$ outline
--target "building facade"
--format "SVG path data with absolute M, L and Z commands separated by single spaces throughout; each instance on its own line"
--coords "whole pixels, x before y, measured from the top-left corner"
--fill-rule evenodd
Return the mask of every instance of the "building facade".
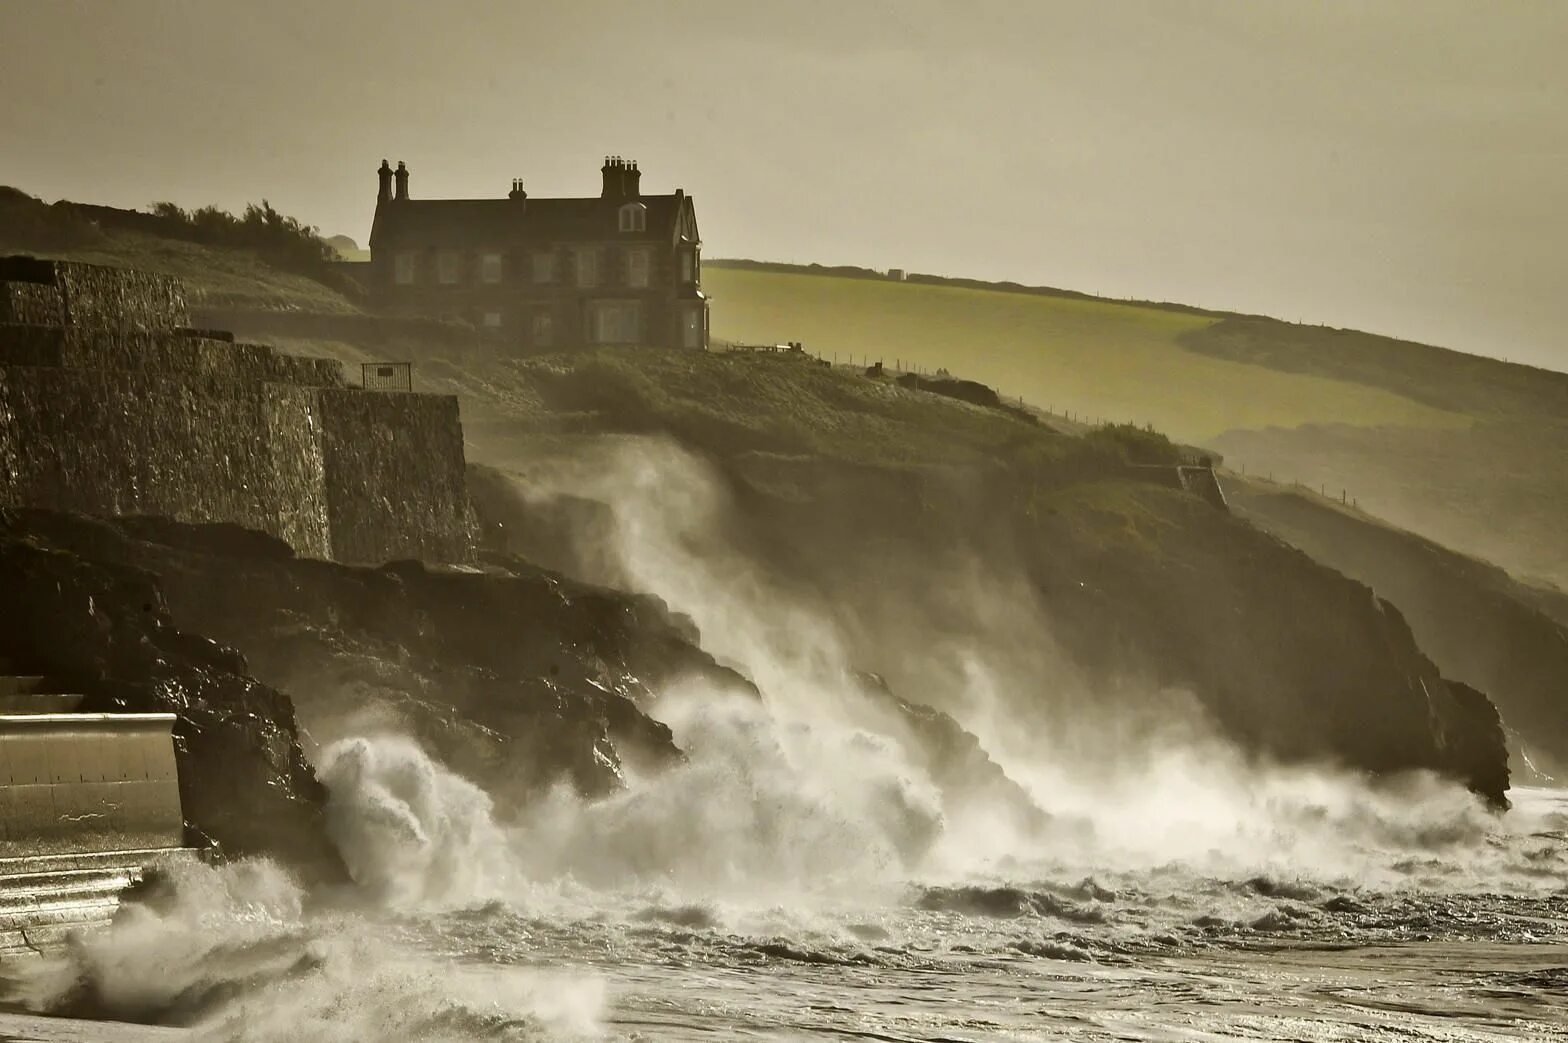
M 708 306 L 701 288 L 700 238 L 692 199 L 679 189 L 669 195 L 643 195 L 637 163 L 610 156 L 601 167 L 602 187 L 599 197 L 531 199 L 516 180 L 506 198 L 415 200 L 409 196 L 409 171 L 401 160 L 395 170 L 384 160 L 379 170 L 377 206 L 369 245 L 372 294 L 384 310 L 463 319 L 517 346 L 540 349 L 606 344 L 705 349 L 708 341 Z

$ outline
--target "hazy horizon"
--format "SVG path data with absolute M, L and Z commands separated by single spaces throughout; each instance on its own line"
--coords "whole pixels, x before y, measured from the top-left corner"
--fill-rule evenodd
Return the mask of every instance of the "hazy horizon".
M 694 194 L 708 256 L 892 267 L 1230 309 L 1362 329 L 1568 370 L 1568 298 L 1559 292 L 1557 244 L 1568 237 L 1568 74 L 1559 57 L 1568 36 L 1568 8 L 1541 3 L 1496 7 L 1414 1 L 1382 4 L 992 4 L 579 4 L 564 6 L 354 4 L 217 7 L 186 2 L 0 4 L 0 90 L 27 102 L 0 112 L 0 181 L 37 195 L 143 208 L 155 200 L 235 209 L 263 198 L 324 232 L 367 238 L 380 159 L 408 161 L 414 197 L 499 196 L 519 176 L 534 196 L 595 194 L 599 159 L 608 152 L 640 160 L 646 191 Z

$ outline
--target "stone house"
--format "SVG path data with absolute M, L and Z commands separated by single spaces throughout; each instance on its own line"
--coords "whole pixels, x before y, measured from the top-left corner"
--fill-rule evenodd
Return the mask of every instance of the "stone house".
M 643 195 L 637 163 L 609 156 L 601 167 L 602 189 L 598 197 L 530 198 L 517 180 L 505 198 L 416 200 L 409 196 L 409 171 L 401 160 L 395 170 L 384 160 L 378 172 L 378 198 L 370 242 L 370 287 L 379 305 L 389 311 L 461 318 L 515 345 L 541 349 L 601 344 L 638 345 L 705 349 L 708 341 L 708 303 L 701 289 L 700 241 L 693 200 L 680 189 L 668 195 Z

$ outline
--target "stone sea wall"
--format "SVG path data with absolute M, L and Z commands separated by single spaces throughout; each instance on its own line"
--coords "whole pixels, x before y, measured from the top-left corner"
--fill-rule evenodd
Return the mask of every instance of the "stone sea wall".
M 230 521 L 277 535 L 305 555 L 330 557 L 323 459 L 317 435 L 320 408 L 313 389 L 258 383 L 239 384 L 208 376 L 0 365 L 0 503 L 110 516 L 152 514 L 190 521 Z
M 448 396 L 368 393 L 349 388 L 319 391 L 322 420 L 320 437 L 327 495 L 327 526 L 331 536 L 331 559 L 349 562 L 381 561 L 391 559 L 451 560 L 472 541 L 473 526 L 466 485 L 463 439 L 456 398 Z
M 237 382 L 270 382 L 323 387 L 344 387 L 340 364 L 334 360 L 283 355 L 268 346 L 227 341 L 189 331 L 121 331 L 93 328 L 32 325 L 0 325 L 0 365 L 22 365 L 133 370 L 157 374 L 205 375 Z
M 0 504 L 106 515 L 158 515 L 189 522 L 231 522 L 276 536 L 304 556 L 373 563 L 406 558 L 463 562 L 473 557 L 473 530 L 464 481 L 463 439 L 456 399 L 446 396 L 367 392 L 346 387 L 336 361 L 286 356 L 267 346 L 231 343 L 224 334 L 192 330 L 178 283 L 160 276 L 24 258 L 0 258 Z
M 10 284 L 8 292 L 0 296 L 0 322 L 24 322 L 122 329 L 166 329 L 190 326 L 190 315 L 180 280 L 165 275 L 92 265 L 15 256 L 0 258 L 0 281 Z M 26 307 L 25 313 L 11 313 L 19 302 Z

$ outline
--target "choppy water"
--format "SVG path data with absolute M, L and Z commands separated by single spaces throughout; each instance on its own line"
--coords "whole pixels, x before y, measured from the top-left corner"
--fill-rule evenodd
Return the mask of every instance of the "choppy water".
M 993 875 L 931 883 L 886 880 L 859 887 L 767 884 L 768 900 L 731 885 L 719 896 L 671 886 L 591 889 L 566 880 L 511 882 L 512 895 L 401 915 L 347 893 L 312 901 L 266 863 L 184 868 L 174 890 L 36 971 L 21 989 L 38 1007 L 196 1026 L 201 1036 L 234 1040 L 865 1039 L 888 1040 L 1568 1040 L 1568 791 L 1526 791 L 1505 821 L 1447 852 L 1389 861 L 1385 882 L 1374 888 L 1322 873 L 1305 876 L 1210 876 L 1175 864 L 1085 876 L 1077 866 L 1011 865 Z M 1490 881 L 1473 876 L 1477 846 L 1504 868 Z
M 981 626 L 957 643 L 949 625 L 913 625 L 894 645 L 928 682 L 919 697 L 954 711 L 1040 812 L 1022 821 L 925 768 L 924 743 L 850 680 L 856 661 L 824 610 L 792 600 L 763 567 L 730 545 L 703 467 L 665 447 L 639 445 L 556 481 L 563 491 L 611 502 L 617 522 L 597 582 L 656 593 L 696 622 L 710 652 L 745 669 L 763 696 L 674 683 L 643 708 L 669 726 L 688 759 L 598 802 L 557 794 L 487 794 L 401 737 L 346 737 L 320 753 L 330 829 L 356 885 L 309 895 L 267 862 L 177 869 L 166 890 L 12 982 L 10 1001 L 35 1009 L 194 1027 L 203 1038 L 245 1041 L 683 1040 L 687 1039 L 1444 1041 L 1568 1039 L 1568 790 L 1516 791 L 1513 811 L 1494 815 L 1456 785 L 1422 775 L 1372 781 L 1328 766 L 1262 764 L 1205 727 L 1201 704 L 1162 690 L 1136 706 L 1063 671 L 1050 657 L 1046 621 L 1026 595 L 971 570 L 943 589 L 967 592 Z

